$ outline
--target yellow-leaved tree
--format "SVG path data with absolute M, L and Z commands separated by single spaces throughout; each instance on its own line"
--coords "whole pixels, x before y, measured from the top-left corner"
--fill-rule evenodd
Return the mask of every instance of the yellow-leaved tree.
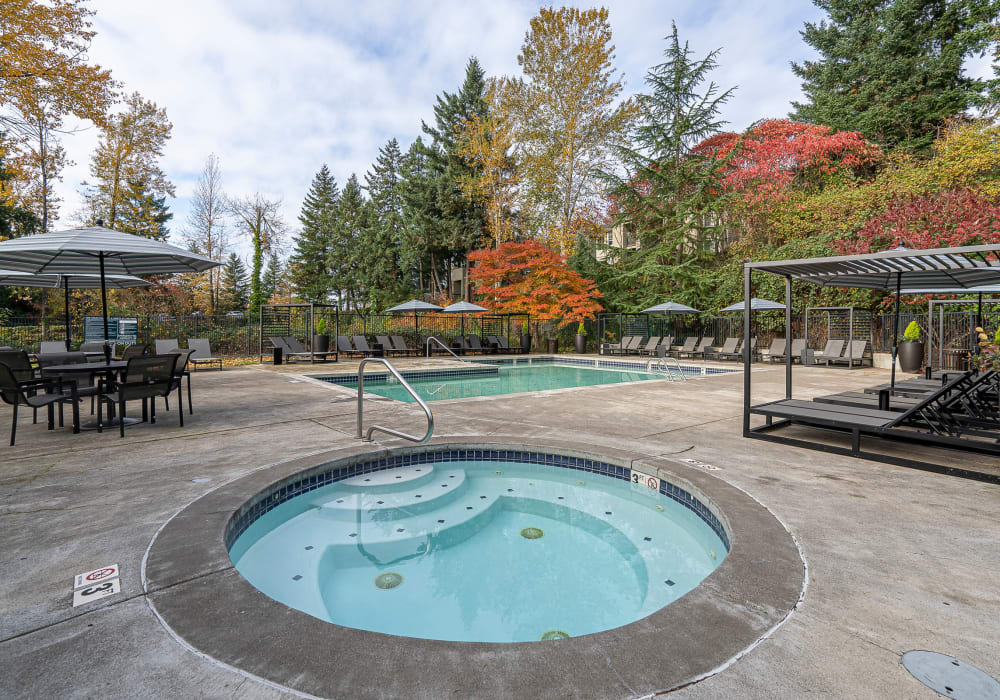
M 518 163 L 522 187 L 521 218 L 552 247 L 567 253 L 572 250 L 579 230 L 579 208 L 600 198 L 602 191 L 598 173 L 613 170 L 614 145 L 625 138 L 638 111 L 634 99 L 620 100 L 624 85 L 622 76 L 613 69 L 614 49 L 607 8 L 584 10 L 565 8 L 542 8 L 530 23 L 518 60 L 524 74 L 516 96 Z
M 515 240 L 518 234 L 515 216 L 519 193 L 519 181 L 515 156 L 513 152 L 516 136 L 515 97 L 519 84 L 509 79 L 501 78 L 487 81 L 485 99 L 489 108 L 485 115 L 474 115 L 463 123 L 457 142 L 459 154 L 473 167 L 472 174 L 463 178 L 459 183 L 466 197 L 480 201 L 484 207 L 487 232 L 494 247 Z

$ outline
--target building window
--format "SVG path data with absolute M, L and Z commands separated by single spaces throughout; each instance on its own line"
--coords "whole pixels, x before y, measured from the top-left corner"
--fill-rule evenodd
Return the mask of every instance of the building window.
M 614 246 L 614 235 L 613 231 L 609 231 L 607 234 L 607 244 L 610 248 Z

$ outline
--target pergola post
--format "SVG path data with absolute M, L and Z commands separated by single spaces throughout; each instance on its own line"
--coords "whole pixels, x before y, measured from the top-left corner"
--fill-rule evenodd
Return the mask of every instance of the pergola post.
M 744 315 L 743 352 L 744 374 L 744 394 L 743 433 L 747 437 L 750 433 L 751 379 L 751 362 L 750 339 L 752 312 L 751 303 L 752 296 L 751 291 L 751 268 L 745 264 L 744 269 Z
M 899 310 L 901 290 L 901 273 L 897 272 L 896 295 L 894 315 L 894 330 L 892 350 L 891 363 L 890 396 L 894 395 L 894 390 L 896 367 L 896 362 L 898 347 L 899 323 Z
M 792 399 L 792 343 L 793 339 L 792 324 L 792 306 L 791 283 L 791 276 L 785 275 L 785 314 L 786 342 L 785 353 L 786 357 L 785 364 L 785 399 Z

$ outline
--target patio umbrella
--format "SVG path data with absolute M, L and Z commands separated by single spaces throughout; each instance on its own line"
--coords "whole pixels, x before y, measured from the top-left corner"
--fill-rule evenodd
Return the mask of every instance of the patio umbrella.
M 787 307 L 783 304 L 764 299 L 754 298 L 750 302 L 751 310 L 755 311 L 774 310 L 783 310 Z M 720 312 L 740 312 L 744 311 L 745 305 L 745 301 L 740 301 L 720 310 Z
M 701 312 L 689 306 L 675 302 L 669 301 L 648 308 L 641 311 L 640 313 L 649 315 L 654 314 L 672 315 L 695 314 Z M 647 335 L 651 334 L 650 324 L 647 316 Z M 676 327 L 672 324 L 672 332 L 676 334 Z
M 101 281 L 102 310 L 105 341 L 108 337 L 106 275 L 141 275 L 201 272 L 222 264 L 211 259 L 169 244 L 152 239 L 111 230 L 100 225 L 64 231 L 38 234 L 0 242 L 0 268 L 39 274 L 99 274 Z
M 69 289 L 89 289 L 101 287 L 101 279 L 99 275 L 88 274 L 66 275 L 53 274 L 45 275 L 39 275 L 9 270 L 0 270 L 0 286 L 13 286 L 43 288 L 63 288 L 65 296 L 65 323 L 67 352 L 70 348 L 71 340 L 70 308 Z M 152 286 L 152 283 L 134 276 L 122 275 L 105 275 L 105 287 L 119 289 Z
M 442 307 L 429 303 L 414 299 L 393 307 L 387 310 L 388 313 L 404 313 L 413 312 L 415 323 L 415 333 L 419 339 L 419 328 L 418 313 L 422 311 L 441 311 Z
M 440 313 L 457 313 L 461 314 L 461 334 L 464 340 L 464 332 L 465 328 L 464 324 L 465 318 L 465 314 L 470 313 L 480 313 L 489 312 L 490 310 L 479 305 L 464 301 L 449 305 L 442 309 Z

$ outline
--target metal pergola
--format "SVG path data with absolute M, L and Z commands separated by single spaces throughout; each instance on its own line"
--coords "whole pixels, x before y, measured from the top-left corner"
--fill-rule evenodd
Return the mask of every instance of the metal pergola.
M 263 362 L 264 352 L 264 339 L 266 335 L 292 335 L 292 314 L 296 312 L 305 314 L 308 322 L 306 336 L 306 346 L 310 354 L 310 362 L 315 364 L 316 358 L 313 342 L 315 333 L 315 323 L 317 316 L 329 317 L 332 309 L 334 328 L 334 340 L 333 349 L 323 355 L 333 356 L 334 363 L 339 361 L 339 353 L 337 349 L 336 338 L 339 333 L 339 305 L 335 304 L 309 303 L 292 303 L 288 304 L 265 304 L 260 306 L 258 330 L 259 342 L 259 362 Z M 277 314 L 283 310 L 277 321 L 271 319 L 265 320 L 265 313 Z M 268 324 L 280 324 L 279 332 L 274 332 L 274 328 Z M 284 316 L 284 324 L 281 323 L 281 316 Z
M 753 272 L 783 276 L 785 283 L 785 313 L 786 337 L 791 337 L 792 281 L 798 281 L 829 287 L 880 289 L 895 292 L 895 327 L 892 357 L 892 385 L 895 379 L 896 343 L 899 321 L 899 297 L 904 284 L 908 288 L 946 288 L 966 289 L 1000 283 L 1000 243 L 950 248 L 914 250 L 901 248 L 875 253 L 815 258 L 744 263 L 744 337 L 750 337 L 753 311 L 749 303 L 753 296 Z M 771 431 L 792 421 L 783 420 L 751 429 L 752 356 L 747 347 L 743 349 L 744 387 L 743 436 L 749 438 L 766 439 L 829 452 L 948 473 L 959 473 L 965 470 L 899 457 L 863 451 L 855 444 L 848 448 L 771 435 Z M 915 434 L 914 440 L 919 443 L 996 454 L 995 447 L 980 447 L 950 438 Z M 792 399 L 792 355 L 785 353 L 785 400 Z

